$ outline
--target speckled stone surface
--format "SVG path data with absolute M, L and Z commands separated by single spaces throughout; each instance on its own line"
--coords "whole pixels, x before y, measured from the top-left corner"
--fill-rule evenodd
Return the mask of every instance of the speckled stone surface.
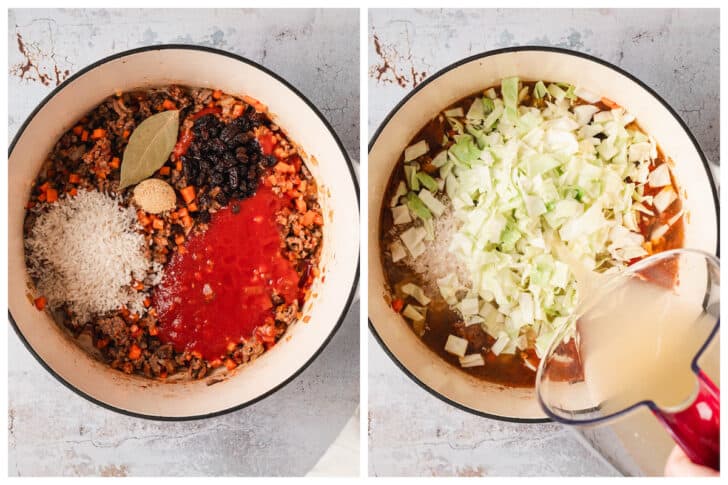
M 304 475 L 314 466 L 354 414 L 359 402 L 359 303 L 353 305 L 339 332 L 309 368 L 278 393 L 241 411 L 208 420 L 178 423 L 155 422 L 126 417 L 93 405 L 62 386 L 39 365 L 9 328 L 9 475 Z M 10 10 L 9 15 L 9 136 L 13 137 L 28 114 L 55 85 L 84 66 L 110 54 L 132 48 L 163 42 L 200 44 L 232 51 L 265 65 L 291 82 L 319 107 L 336 130 L 352 158 L 359 159 L 359 82 L 358 11 L 167 10 L 163 11 L 117 10 Z
M 586 52 L 616 64 L 637 76 L 663 96 L 684 118 L 708 157 L 716 162 L 719 157 L 719 11 L 632 10 L 370 10 L 368 32 L 369 133 L 370 137 L 387 114 L 406 93 L 429 75 L 462 58 L 488 50 L 516 45 L 554 45 Z M 554 424 L 513 424 L 476 417 L 443 403 L 420 388 L 401 371 L 382 350 L 373 337 L 369 337 L 369 475 L 612 475 L 618 472 L 585 445 L 582 436 Z

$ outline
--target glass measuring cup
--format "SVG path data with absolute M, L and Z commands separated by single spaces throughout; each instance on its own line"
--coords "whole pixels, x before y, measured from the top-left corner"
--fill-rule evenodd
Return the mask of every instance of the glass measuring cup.
M 714 257 L 701 251 L 682 249 L 663 252 L 640 261 L 616 276 L 583 275 L 579 290 L 586 289 L 574 324 L 563 330 L 551 344 L 539 367 L 536 381 L 539 402 L 546 413 L 556 421 L 568 424 L 595 424 L 621 416 L 640 406 L 647 406 L 693 462 L 719 470 L 719 389 L 701 369 L 700 356 L 719 330 L 719 302 L 720 280 L 719 261 Z

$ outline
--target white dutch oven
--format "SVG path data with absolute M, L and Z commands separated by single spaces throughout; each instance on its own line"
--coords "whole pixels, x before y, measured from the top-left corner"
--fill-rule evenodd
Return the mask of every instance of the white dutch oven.
M 84 69 L 53 91 L 31 115 L 20 130 L 11 147 L 8 176 L 9 194 L 9 303 L 10 319 L 21 339 L 46 369 L 67 386 L 94 402 L 124 413 L 160 419 L 190 419 L 210 416 L 242 407 L 270 394 L 294 378 L 320 353 L 341 324 L 352 300 L 358 276 L 358 191 L 351 163 L 332 128 L 309 101 L 277 75 L 250 61 L 222 51 L 191 46 L 171 45 L 138 49 L 114 55 Z M 277 345 L 251 364 L 237 369 L 220 382 L 210 386 L 205 379 L 192 382 L 165 383 L 127 375 L 112 369 L 90 357 L 45 313 L 36 310 L 28 296 L 27 277 L 23 251 L 23 227 L 24 209 L 33 179 L 57 139 L 81 117 L 113 92 L 172 84 L 216 88 L 232 94 L 250 95 L 268 106 L 273 118 L 305 152 L 304 160 L 319 183 L 325 223 L 321 266 L 324 272 L 312 285 L 313 296 L 303 309 L 305 321 L 294 324 Z
M 543 421 L 545 417 L 536 400 L 534 389 L 510 388 L 481 381 L 455 369 L 431 351 L 414 334 L 400 315 L 394 312 L 387 303 L 384 276 L 381 265 L 379 239 L 379 215 L 384 192 L 396 161 L 413 136 L 431 119 L 443 109 L 466 96 L 499 83 L 502 78 L 516 75 L 525 81 L 545 80 L 571 83 L 613 100 L 634 114 L 642 128 L 654 137 L 665 153 L 674 160 L 676 180 L 686 196 L 684 205 L 688 213 L 685 228 L 685 246 L 716 253 L 718 246 L 718 220 L 717 197 L 704 155 L 686 126 L 673 109 L 653 91 L 637 79 L 613 65 L 587 55 L 561 49 L 541 47 L 519 47 L 488 52 L 465 59 L 446 68 L 432 76 L 410 93 L 393 109 L 372 138 L 369 153 L 369 251 L 368 274 L 370 328 L 383 347 L 399 366 L 420 385 L 443 400 L 468 411 L 485 416 L 516 421 Z

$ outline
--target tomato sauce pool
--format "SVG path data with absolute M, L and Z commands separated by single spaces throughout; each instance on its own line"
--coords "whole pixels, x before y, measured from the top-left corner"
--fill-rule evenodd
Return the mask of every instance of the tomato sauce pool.
M 292 303 L 298 296 L 299 277 L 292 263 L 281 255 L 281 240 L 276 221 L 276 213 L 289 202 L 287 198 L 277 197 L 270 188 L 261 185 L 254 196 L 237 203 L 240 211 L 234 213 L 230 205 L 213 214 L 206 232 L 192 237 L 186 242 L 184 253 L 176 253 L 165 269 L 162 281 L 154 295 L 154 303 L 159 319 L 159 335 L 162 341 L 172 344 L 179 351 L 197 351 L 206 359 L 211 360 L 225 356 L 229 342 L 237 343 L 252 336 L 257 327 L 272 323 L 274 314 L 271 296 L 274 291 L 288 303 Z

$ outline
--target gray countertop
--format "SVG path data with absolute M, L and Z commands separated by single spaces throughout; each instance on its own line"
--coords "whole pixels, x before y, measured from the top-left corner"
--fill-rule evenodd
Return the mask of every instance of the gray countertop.
M 308 369 L 276 394 L 243 410 L 207 420 L 176 423 L 149 421 L 123 416 L 91 404 L 61 385 L 36 362 L 13 332 L 9 329 L 9 475 L 302 475 L 310 471 L 334 440 L 359 405 L 359 305 L 356 301 L 334 339 Z M 241 54 L 270 68 L 302 91 L 324 114 L 333 125 L 353 159 L 358 159 L 359 139 L 358 12 L 351 10 L 296 10 L 292 11 L 218 10 L 183 10 L 156 11 L 126 10 L 9 10 L 9 134 L 11 138 L 39 101 L 68 76 L 92 62 L 116 52 L 157 43 L 185 43 L 211 46 Z
M 369 132 L 371 136 L 385 116 L 407 92 L 429 75 L 462 58 L 488 50 L 516 45 L 553 45 L 586 52 L 618 65 L 641 79 L 666 99 L 686 121 L 709 159 L 717 162 L 719 157 L 719 15 L 717 10 L 493 10 L 370 10 L 368 32 Z M 580 436 L 555 424 L 515 424 L 480 418 L 447 405 L 420 388 L 395 366 L 371 335 L 369 341 L 369 473 L 375 475 L 608 475 L 617 473 L 584 444 Z M 379 44 L 379 54 L 375 47 L 375 35 Z

